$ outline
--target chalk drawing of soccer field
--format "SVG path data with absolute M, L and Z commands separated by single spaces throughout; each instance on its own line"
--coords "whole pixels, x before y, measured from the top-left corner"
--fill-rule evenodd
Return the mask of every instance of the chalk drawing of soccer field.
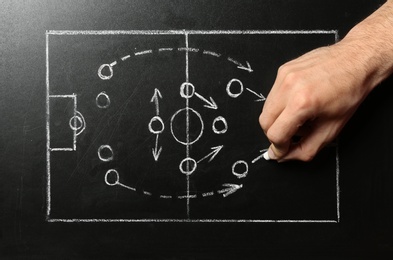
M 334 222 L 339 222 L 339 176 L 338 145 L 329 147 L 323 166 L 326 173 L 320 183 L 328 181 L 325 195 L 311 189 L 309 194 L 292 195 L 300 200 L 313 196 L 316 215 L 308 215 L 288 206 L 294 202 L 279 196 L 270 187 L 282 187 L 283 179 L 270 183 L 263 181 L 261 196 L 272 196 L 271 200 L 256 198 L 252 193 L 256 188 L 258 176 L 278 169 L 275 163 L 263 161 L 262 156 L 269 144 L 259 127 L 257 119 L 269 90 L 278 65 L 290 58 L 286 53 L 293 48 L 295 55 L 310 49 L 337 41 L 337 31 L 320 30 L 308 31 L 230 31 L 151 30 L 147 31 L 46 31 L 47 107 L 47 220 L 51 222 Z M 308 166 L 300 166 L 300 171 L 316 170 Z M 273 208 L 289 208 L 282 214 Z M 307 46 L 310 39 L 317 42 Z M 250 203 L 250 197 L 259 203 Z M 314 196 L 322 196 L 319 201 Z

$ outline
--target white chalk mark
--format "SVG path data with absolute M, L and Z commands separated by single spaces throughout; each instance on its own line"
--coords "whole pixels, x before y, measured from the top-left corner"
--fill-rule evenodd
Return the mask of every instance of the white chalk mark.
M 193 199 L 197 198 L 197 195 L 182 195 L 184 196 L 179 196 L 176 198 L 181 199 L 185 199 L 190 200 L 188 199 Z
M 49 70 L 49 35 L 47 30 L 46 32 L 45 38 L 46 44 L 45 56 L 46 76 L 46 139 L 46 154 L 47 172 L 46 179 L 47 177 L 46 188 L 46 217 L 47 221 L 50 217 L 51 209 L 51 176 L 50 172 L 51 166 L 51 162 L 50 135 L 50 99 Z
M 160 155 L 162 150 L 162 147 L 159 147 L 158 149 L 158 144 L 159 134 L 156 134 L 155 148 L 152 149 L 152 153 L 155 161 L 158 161 Z
M 261 154 L 259 156 L 252 160 L 252 163 L 254 163 L 263 158 L 264 158 L 264 153 L 269 149 L 262 149 L 264 150 L 260 150 Z
M 237 68 L 248 71 L 249 73 L 253 72 L 253 71 L 248 61 L 246 61 L 247 66 L 246 64 L 246 66 L 242 64 L 237 67 Z
M 226 91 L 229 97 L 236 98 L 242 94 L 244 89 L 243 88 L 243 84 L 239 79 L 233 78 L 227 84 Z M 238 83 L 239 87 L 239 91 L 236 93 L 234 93 L 231 89 L 232 86 L 234 82 Z
M 201 95 L 199 93 L 195 92 L 195 94 L 198 98 L 206 103 L 207 104 L 203 106 L 210 109 L 215 109 L 215 111 L 218 107 L 214 100 L 210 96 L 210 101 L 209 101 Z
M 179 165 L 179 168 L 180 172 L 188 176 L 195 172 L 195 171 L 197 167 L 197 163 L 194 158 L 187 157 L 181 161 Z M 184 169 L 184 165 L 186 165 L 186 169 Z M 191 163 L 191 168 L 190 166 Z
M 143 194 L 146 195 L 151 196 L 153 194 L 147 191 L 143 191 Z
M 156 110 L 156 114 L 158 117 L 159 113 L 159 98 L 163 99 L 162 98 L 162 96 L 160 92 L 157 88 L 155 88 L 154 93 L 150 101 L 150 102 L 154 102 L 155 104 Z
M 205 197 L 213 196 L 214 194 L 214 192 L 205 192 L 207 193 L 203 193 L 202 196 Z
M 109 64 L 103 64 L 99 67 L 98 72 L 98 76 L 103 80 L 108 80 L 112 78 L 113 74 L 113 69 L 111 65 Z M 104 75 L 103 72 L 103 70 L 106 68 L 108 68 L 109 73 L 108 75 Z
M 112 186 L 118 185 L 120 183 L 119 180 L 119 174 L 115 169 L 111 169 L 107 171 L 104 177 L 104 180 L 107 185 Z M 109 181 L 109 175 L 112 175 L 114 179 L 113 181 Z
M 190 158 L 190 135 L 189 130 L 190 126 L 189 105 L 189 98 L 186 98 L 186 158 Z M 189 174 L 186 174 L 187 196 L 187 216 L 189 220 L 190 218 L 190 197 L 189 199 L 190 191 L 190 179 Z M 185 51 L 185 59 L 186 67 L 185 69 L 186 83 L 190 83 L 189 76 L 189 51 Z M 188 49 L 189 47 L 189 42 L 188 35 L 189 34 L 184 31 L 185 43 L 186 48 Z M 190 165 L 188 160 L 186 164 L 187 170 L 187 172 L 190 172 Z M 201 135 L 203 131 L 203 122 L 199 114 L 197 114 L 200 118 L 201 123 L 202 121 L 202 126 Z M 187 89 L 187 95 L 188 93 L 188 86 Z M 198 163 L 195 163 L 195 168 L 197 164 Z M 171 125 L 171 131 L 172 129 L 172 123 Z M 200 136 L 196 139 L 196 140 L 200 138 Z M 173 135 L 173 130 L 172 133 Z
M 210 157 L 211 158 L 207 161 L 210 162 L 214 159 L 224 146 L 223 145 L 219 145 L 221 146 L 211 147 L 212 152 L 211 152 L 207 155 L 200 159 L 197 163 L 199 163 L 204 160 Z
M 277 35 L 284 34 L 297 35 L 320 34 L 329 34 L 338 35 L 338 30 L 327 30 L 317 29 L 315 30 L 50 30 L 45 33 L 48 35 L 257 35 L 261 34 L 266 35 Z
M 180 96 L 187 99 L 192 97 L 195 93 L 195 88 L 193 84 L 188 82 L 183 82 L 180 88 Z
M 169 51 L 173 51 L 173 48 L 159 48 L 158 51 L 161 52 Z
M 203 54 L 210 55 L 216 57 L 221 57 L 221 54 L 211 51 L 204 50 L 203 53 Z
M 50 151 L 56 151 L 54 152 L 59 151 L 76 151 L 72 148 L 49 148 Z
M 199 52 L 199 49 L 195 48 L 184 47 L 180 47 L 179 49 L 178 47 L 178 51 L 182 51 L 193 52 Z
M 135 56 L 148 54 L 152 54 L 152 50 L 150 49 L 151 50 L 146 50 L 134 53 Z
M 109 96 L 107 95 L 105 91 L 102 91 L 104 92 L 99 93 L 96 98 L 96 103 L 97 107 L 103 109 L 108 108 L 111 102 Z M 102 100 L 103 98 L 104 99 L 103 101 L 105 102 L 102 102 Z
M 227 60 L 231 62 L 236 65 L 237 65 L 237 68 L 244 70 L 245 70 L 251 73 L 252 71 L 253 73 L 253 71 L 248 61 L 246 61 L 246 64 L 248 65 L 244 65 L 238 61 L 230 57 L 228 57 Z
M 111 147 L 108 145 L 101 145 L 98 149 L 97 153 L 100 160 L 105 162 L 112 161 L 114 157 L 113 151 Z
M 119 182 L 115 185 L 118 185 L 122 187 L 133 191 L 136 192 L 136 189 L 133 187 L 123 184 Z
M 49 95 L 49 98 L 74 98 L 72 99 L 76 98 L 76 95 L 75 94 L 70 94 L 72 95 Z
M 130 58 L 132 56 L 128 55 L 127 55 L 123 57 L 122 56 L 121 60 L 124 61 Z
M 47 221 L 53 223 L 57 222 L 62 223 L 336 223 L 340 223 L 336 220 L 313 220 L 287 219 L 277 220 L 261 219 L 263 220 L 255 219 L 189 219 L 191 218 L 185 219 L 76 219 L 74 218 L 68 219 L 48 218 Z
M 148 127 L 149 131 L 153 134 L 159 134 L 163 132 L 165 128 L 164 122 L 163 122 L 162 118 L 158 116 L 154 116 L 150 121 Z M 156 129 L 158 130 L 153 129 L 153 124 L 158 121 L 160 128 Z
M 75 127 L 74 130 L 71 126 L 71 128 L 73 131 L 73 149 L 76 150 L 77 136 L 78 135 L 77 132 L 76 128 L 77 122 L 77 115 L 78 117 L 78 118 L 83 118 L 83 117 L 82 114 L 77 111 L 77 99 L 76 94 L 74 98 L 73 97 L 74 105 L 74 109 L 73 122 Z M 84 118 L 83 121 L 81 120 L 83 125 Z M 84 129 L 83 127 L 82 132 Z
M 242 160 L 238 160 L 240 161 L 236 161 L 232 166 L 232 174 L 238 178 L 241 179 L 246 177 L 248 173 L 248 166 L 247 162 L 246 162 Z M 241 172 L 237 172 L 236 167 L 239 165 L 243 165 L 244 167 L 243 171 Z
M 157 147 L 156 147 L 152 149 L 152 153 L 155 161 L 158 161 L 160 155 L 162 150 L 162 148 L 161 146 L 158 150 Z
M 198 141 L 201 137 L 203 133 L 204 129 L 204 124 L 201 116 L 198 112 L 191 108 L 187 107 L 186 107 L 175 112 L 170 121 L 170 126 L 172 135 L 176 141 L 184 145 L 187 147 Z M 175 118 L 183 111 L 187 112 L 186 113 L 186 141 L 181 140 L 175 135 L 173 126 Z M 201 124 L 201 129 L 198 135 L 195 139 L 191 141 L 190 139 L 189 132 L 189 112 L 191 112 L 195 114 L 198 118 Z
M 227 184 L 223 184 L 222 186 L 227 188 L 218 191 L 218 193 L 223 194 L 223 197 L 226 197 L 234 193 L 243 187 L 243 185 L 232 184 L 226 183 Z
M 115 61 L 109 64 L 111 68 L 112 67 L 114 66 L 117 65 L 117 61 Z
M 255 95 L 259 98 L 254 101 L 259 102 L 264 101 L 267 99 L 262 95 L 264 94 L 259 93 L 259 94 L 252 90 L 248 88 L 246 88 L 246 90 Z
M 84 118 L 82 114 L 78 111 L 76 111 L 76 115 L 70 118 L 69 123 L 70 128 L 74 131 L 76 136 L 80 135 L 85 129 L 86 127 L 86 123 Z M 79 124 L 77 123 L 78 121 L 79 123 Z
M 169 195 L 160 195 L 160 198 L 165 199 L 172 199 L 173 197 Z
M 227 122 L 224 117 L 220 116 L 217 117 L 213 120 L 212 127 L 213 132 L 217 134 L 222 134 L 226 133 L 228 129 L 228 125 Z M 221 130 L 218 130 L 216 125 L 218 122 L 222 122 L 224 126 Z

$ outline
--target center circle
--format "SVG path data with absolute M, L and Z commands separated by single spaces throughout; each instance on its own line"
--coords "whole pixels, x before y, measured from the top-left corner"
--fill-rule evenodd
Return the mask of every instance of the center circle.
M 204 127 L 203 121 L 200 114 L 192 108 L 184 108 L 179 110 L 172 116 L 170 125 L 172 134 L 176 141 L 184 145 L 190 145 L 194 143 L 200 139 L 203 133 Z

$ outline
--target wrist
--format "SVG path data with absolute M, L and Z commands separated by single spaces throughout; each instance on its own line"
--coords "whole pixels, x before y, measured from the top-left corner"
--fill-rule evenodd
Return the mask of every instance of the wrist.
M 352 53 L 355 57 L 356 64 L 364 75 L 365 86 L 371 91 L 376 86 L 390 75 L 393 73 L 393 0 L 389 0 L 378 10 L 363 21 L 354 27 L 340 43 L 344 45 L 351 46 L 351 48 L 356 54 Z

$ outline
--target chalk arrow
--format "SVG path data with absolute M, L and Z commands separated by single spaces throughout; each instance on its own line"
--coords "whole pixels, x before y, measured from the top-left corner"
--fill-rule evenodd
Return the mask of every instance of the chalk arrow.
M 249 73 L 253 72 L 253 71 L 248 61 L 246 61 L 247 66 L 244 66 L 244 65 L 240 63 L 237 68 L 248 71 Z
M 264 153 L 269 149 L 264 149 L 259 151 L 262 153 L 251 162 L 254 163 L 256 162 L 262 158 L 263 158 Z
M 218 191 L 218 193 L 223 193 L 223 197 L 226 197 L 234 193 L 243 187 L 243 185 L 239 184 L 241 185 L 234 184 L 230 184 L 226 183 L 228 184 L 222 184 L 224 185 L 222 186 L 227 188 Z
M 200 99 L 206 103 L 206 105 L 203 105 L 206 107 L 211 109 L 215 109 L 215 111 L 218 107 L 212 98 L 210 96 L 210 101 L 209 101 L 205 98 L 196 92 L 194 94 Z
M 156 146 L 155 148 L 152 148 L 152 153 L 155 161 L 158 161 L 160 155 L 162 150 L 162 147 L 159 148 L 159 150 Z
M 162 149 L 162 147 L 158 148 L 158 142 L 159 134 L 156 135 L 155 148 L 152 148 L 152 153 L 155 160 L 156 161 L 158 161 L 158 159 L 161 153 Z
M 248 88 L 245 89 L 247 90 L 251 93 L 257 96 L 259 99 L 255 100 L 257 102 L 265 101 L 266 99 L 260 92 L 259 94 L 252 90 Z
M 208 162 L 212 161 L 220 151 L 223 147 L 223 145 L 219 146 L 213 147 L 210 148 L 214 151 L 211 152 L 207 155 L 198 161 L 197 163 L 199 163 L 204 160 L 210 157 L 209 161 Z
M 162 98 L 162 96 L 160 92 L 157 88 L 155 88 L 154 93 L 150 101 L 150 102 L 154 102 L 156 107 L 156 115 L 159 115 L 159 98 Z

